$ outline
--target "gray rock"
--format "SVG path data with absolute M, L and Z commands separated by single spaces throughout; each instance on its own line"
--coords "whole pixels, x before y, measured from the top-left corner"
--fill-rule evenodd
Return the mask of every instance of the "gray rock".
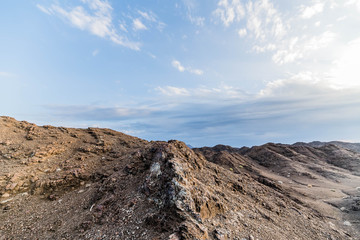
M 345 221 L 344 220 L 343 225 L 347 226 L 351 226 L 352 225 L 349 221 Z

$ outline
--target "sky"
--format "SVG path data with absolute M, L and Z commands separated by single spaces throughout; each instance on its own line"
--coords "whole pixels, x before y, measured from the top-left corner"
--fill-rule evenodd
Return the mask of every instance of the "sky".
M 309 142 L 315 140 L 325 141 L 336 140 L 360 142 L 360 0 L 175 0 L 171 1 L 165 0 L 16 0 L 0 2 L 0 114 L 42 125 L 50 125 L 81 128 L 100 127 L 109 128 L 148 140 L 162 140 L 177 139 L 196 147 L 224 144 L 236 147 L 258 145 L 268 142 L 293 143 L 299 141 Z

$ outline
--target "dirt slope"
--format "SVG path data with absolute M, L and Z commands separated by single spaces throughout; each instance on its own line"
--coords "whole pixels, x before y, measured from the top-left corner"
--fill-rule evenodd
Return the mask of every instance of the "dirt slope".
M 327 204 L 314 197 L 308 192 L 324 181 L 340 187 L 346 183 L 336 181 L 344 175 L 345 182 L 357 169 L 356 156 L 338 149 L 346 161 L 345 155 L 351 159 L 344 169 L 337 166 L 335 160 L 326 157 L 327 151 L 333 152 L 333 148 L 321 150 L 309 147 L 302 147 L 297 150 L 285 147 L 280 150 L 274 144 L 264 147 L 235 149 L 224 146 L 192 150 L 180 141 L 158 142 L 149 142 L 107 129 L 72 129 L 47 126 L 41 127 L 25 122 L 20 122 L 8 117 L 0 117 L 0 239 L 208 239 L 357 239 L 353 227 L 342 225 L 343 216 L 339 209 L 342 202 L 335 202 L 346 193 L 329 191 L 332 199 L 326 194 Z M 313 187 L 307 188 L 307 180 L 316 180 Z M 330 169 L 328 173 L 320 172 L 316 167 Z M 294 173 L 306 173 L 293 179 Z
M 360 239 L 359 235 L 360 225 L 360 180 L 359 176 L 360 170 L 360 154 L 348 149 L 345 149 L 332 144 L 325 144 L 318 147 L 312 147 L 308 145 L 290 145 L 269 143 L 264 145 L 255 147 L 238 149 L 219 145 L 213 148 L 206 148 L 194 149 L 194 151 L 201 153 L 210 161 L 219 164 L 225 168 L 231 170 L 236 173 L 247 172 L 255 179 L 257 175 L 259 182 L 263 182 L 265 178 L 267 182 L 276 183 L 276 186 L 280 185 L 283 192 L 292 197 L 296 197 L 301 200 L 301 205 L 319 212 L 332 228 L 335 224 L 339 229 L 343 229 L 348 234 L 348 238 Z

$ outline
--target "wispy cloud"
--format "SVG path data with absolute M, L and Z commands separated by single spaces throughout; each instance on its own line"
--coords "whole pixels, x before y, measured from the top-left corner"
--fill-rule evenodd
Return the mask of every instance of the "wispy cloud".
M 220 100 L 236 100 L 245 99 L 250 96 L 241 89 L 230 86 L 222 84 L 220 86 L 212 88 L 208 88 L 204 86 L 195 88 L 188 88 L 190 89 L 176 87 L 172 86 L 160 87 L 155 88 L 156 91 L 158 91 L 165 96 L 170 96 L 175 98 L 177 96 L 187 96 L 196 102 L 210 103 L 214 101 L 216 102 Z
M 57 116 L 67 119 L 94 121 L 103 126 L 111 126 L 120 130 L 132 130 L 137 136 L 149 139 L 169 139 L 174 138 L 183 140 L 195 146 L 208 145 L 214 145 L 219 143 L 237 145 L 248 145 L 264 143 L 268 141 L 302 141 L 318 139 L 330 140 L 329 138 L 351 138 L 355 136 L 348 133 L 360 130 L 358 123 L 360 119 L 360 101 L 357 97 L 360 93 L 360 88 L 341 90 L 330 87 L 319 77 L 309 72 L 302 72 L 285 79 L 279 79 L 268 83 L 266 87 L 255 94 L 247 94 L 240 89 L 224 85 L 216 88 L 201 87 L 190 89 L 168 86 L 155 88 L 161 94 L 147 103 L 147 105 L 137 105 L 124 107 L 50 106 Z M 328 128 L 334 125 L 338 126 L 329 134 Z M 313 136 L 302 134 L 306 132 L 312 132 Z
M 195 69 L 191 67 L 185 67 L 177 60 L 173 60 L 172 62 L 172 66 L 178 70 L 178 71 L 183 72 L 187 71 L 187 72 L 197 75 L 203 75 L 203 70 L 199 69 Z
M 156 15 L 152 12 L 147 12 L 138 10 L 137 12 L 145 19 L 152 22 L 156 22 L 157 20 L 157 19 Z
M 171 86 L 168 86 L 164 87 L 158 87 L 154 90 L 156 90 L 167 96 L 189 96 L 190 94 L 190 93 L 187 89 L 183 88 L 180 88 Z
M 186 9 L 186 13 L 187 17 L 191 23 L 196 25 L 199 26 L 203 26 L 205 22 L 205 17 L 203 17 L 196 15 L 197 9 L 198 7 L 197 0 L 183 0 L 183 3 Z
M 239 36 L 242 37 L 246 36 L 247 35 L 247 31 L 246 28 L 241 28 L 243 29 L 239 29 L 238 32 Z
M 179 61 L 175 60 L 172 61 L 172 66 L 175 67 L 178 71 L 183 72 L 185 71 L 185 67 L 183 66 L 182 65 Z
M 203 73 L 203 70 L 199 69 L 196 69 L 188 68 L 188 71 L 193 74 L 198 75 L 203 75 L 204 71 Z
M 99 37 L 108 39 L 117 44 L 135 50 L 140 50 L 141 43 L 129 40 L 127 36 L 119 33 L 119 32 L 115 26 L 112 14 L 113 9 L 111 5 L 108 1 L 96 0 L 82 0 L 83 5 L 81 5 L 69 8 L 64 8 L 57 4 L 53 4 L 49 8 L 39 4 L 35 5 L 43 12 L 49 15 L 57 16 L 68 22 L 75 27 L 88 32 Z M 133 20 L 133 30 L 143 30 L 148 29 L 138 17 Z M 156 21 L 155 15 L 149 15 L 148 13 L 139 11 L 138 14 L 149 21 Z M 124 32 L 128 32 L 124 24 L 120 24 L 118 29 Z M 157 24 L 163 25 L 159 20 Z
M 173 128 L 167 130 L 174 132 L 178 128 L 187 133 L 186 137 L 190 143 L 193 138 L 198 139 L 209 144 L 214 144 L 218 142 L 206 140 L 210 138 L 221 139 L 226 142 L 228 138 L 234 141 L 244 141 L 248 144 L 254 140 L 259 142 L 289 139 L 300 139 L 307 136 L 300 134 L 299 129 L 307 128 L 307 131 L 313 131 L 317 133 L 309 139 L 329 137 L 328 133 L 320 132 L 332 125 L 341 126 L 343 133 L 335 132 L 333 137 L 347 135 L 348 128 L 342 124 L 346 122 L 353 128 L 360 119 L 360 101 L 356 97 L 360 92 L 360 88 L 340 90 L 331 87 L 320 78 L 310 72 L 302 72 L 287 79 L 281 79 L 271 82 L 257 94 L 245 94 L 239 89 L 229 87 L 225 88 L 211 89 L 202 88 L 194 89 L 187 89 L 187 94 L 179 98 L 175 95 L 165 95 L 176 99 L 176 104 L 166 110 L 167 117 L 174 123 Z M 171 98 L 166 100 L 171 103 Z M 180 133 L 175 133 L 183 137 Z
M 290 39 L 284 40 L 283 47 L 278 47 L 272 58 L 274 62 L 280 65 L 293 62 L 297 60 L 302 59 L 306 57 L 311 53 L 319 49 L 328 47 L 330 43 L 336 39 L 336 34 L 330 31 L 326 31 L 320 35 L 309 38 L 307 35 L 300 37 L 294 37 Z
M 49 15 L 53 14 L 52 13 L 52 10 L 45 7 L 39 4 L 37 4 L 36 7 L 43 12 Z
M 240 37 L 248 36 L 250 38 L 254 38 L 257 42 L 257 44 L 264 43 L 271 41 L 275 42 L 282 38 L 287 32 L 287 28 L 282 19 L 281 15 L 269 0 L 249 1 L 245 6 L 240 0 L 220 0 L 218 3 L 218 8 L 212 13 L 227 27 L 236 24 L 241 26 L 241 29 L 237 31 Z
M 142 20 L 141 23 L 145 22 L 147 25 L 155 27 L 160 31 L 162 31 L 166 26 L 166 24 L 160 20 L 156 14 L 154 12 L 150 11 L 142 11 L 138 10 L 137 13 L 138 15 L 139 13 L 139 17 L 138 19 L 139 21 Z M 145 25 L 144 23 L 143 25 Z
M 270 82 L 258 93 L 258 97 L 263 98 L 300 98 L 306 98 L 310 96 L 314 97 L 315 96 L 320 93 L 336 91 L 335 90 L 328 81 L 322 80 L 322 76 L 317 75 L 310 71 L 305 71 L 297 74 L 293 75 L 288 78 L 275 80 Z
M 263 0 L 254 2 L 249 1 L 246 7 L 247 13 L 247 19 L 246 24 L 247 28 L 252 35 L 257 39 L 261 41 L 266 42 L 270 40 L 277 40 L 283 37 L 287 32 L 286 27 L 283 22 L 281 15 L 271 2 L 268 0 Z
M 142 30 L 147 30 L 147 27 L 142 23 L 140 19 L 137 18 L 133 20 L 133 27 L 135 31 Z
M 301 6 L 301 10 L 300 13 L 301 17 L 305 19 L 309 19 L 318 14 L 322 12 L 323 12 L 325 3 L 321 2 L 318 2 L 311 6 Z
M 243 4 L 242 4 L 240 0 L 220 0 L 218 3 L 218 7 L 213 13 L 216 17 L 220 18 L 221 22 L 227 27 L 231 24 L 235 22 L 238 22 L 245 17 L 245 8 Z
M 320 0 L 314 1 L 307 5 L 298 6 L 299 12 L 292 15 L 286 14 L 278 10 L 271 0 L 249 0 L 246 4 L 241 1 L 235 0 L 219 0 L 218 5 L 213 13 L 216 18 L 221 21 L 226 28 L 233 26 L 237 31 L 238 36 L 243 39 L 251 39 L 252 50 L 256 53 L 261 53 L 270 52 L 274 63 L 281 65 L 292 63 L 300 63 L 310 59 L 313 59 L 317 51 L 331 47 L 339 35 L 339 34 L 332 30 L 332 25 L 326 24 L 319 20 L 312 25 L 312 30 L 307 24 L 309 19 L 337 5 Z M 350 0 L 344 5 L 354 5 L 358 1 Z M 323 25 L 328 27 L 318 34 L 319 30 Z

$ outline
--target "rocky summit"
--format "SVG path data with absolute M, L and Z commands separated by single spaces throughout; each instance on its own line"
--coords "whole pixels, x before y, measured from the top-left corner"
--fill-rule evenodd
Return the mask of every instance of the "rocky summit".
M 190 149 L 185 143 L 174 140 L 166 142 L 150 142 L 108 129 L 91 128 L 80 129 L 46 126 L 40 126 L 8 117 L 0 117 L 0 239 L 147 239 L 151 240 L 210 239 L 222 240 L 269 239 L 280 240 L 297 239 L 310 240 L 360 239 L 360 154 L 357 150 L 359 146 L 339 143 L 299 143 L 292 145 L 268 143 L 262 146 L 237 148 L 221 145 Z

